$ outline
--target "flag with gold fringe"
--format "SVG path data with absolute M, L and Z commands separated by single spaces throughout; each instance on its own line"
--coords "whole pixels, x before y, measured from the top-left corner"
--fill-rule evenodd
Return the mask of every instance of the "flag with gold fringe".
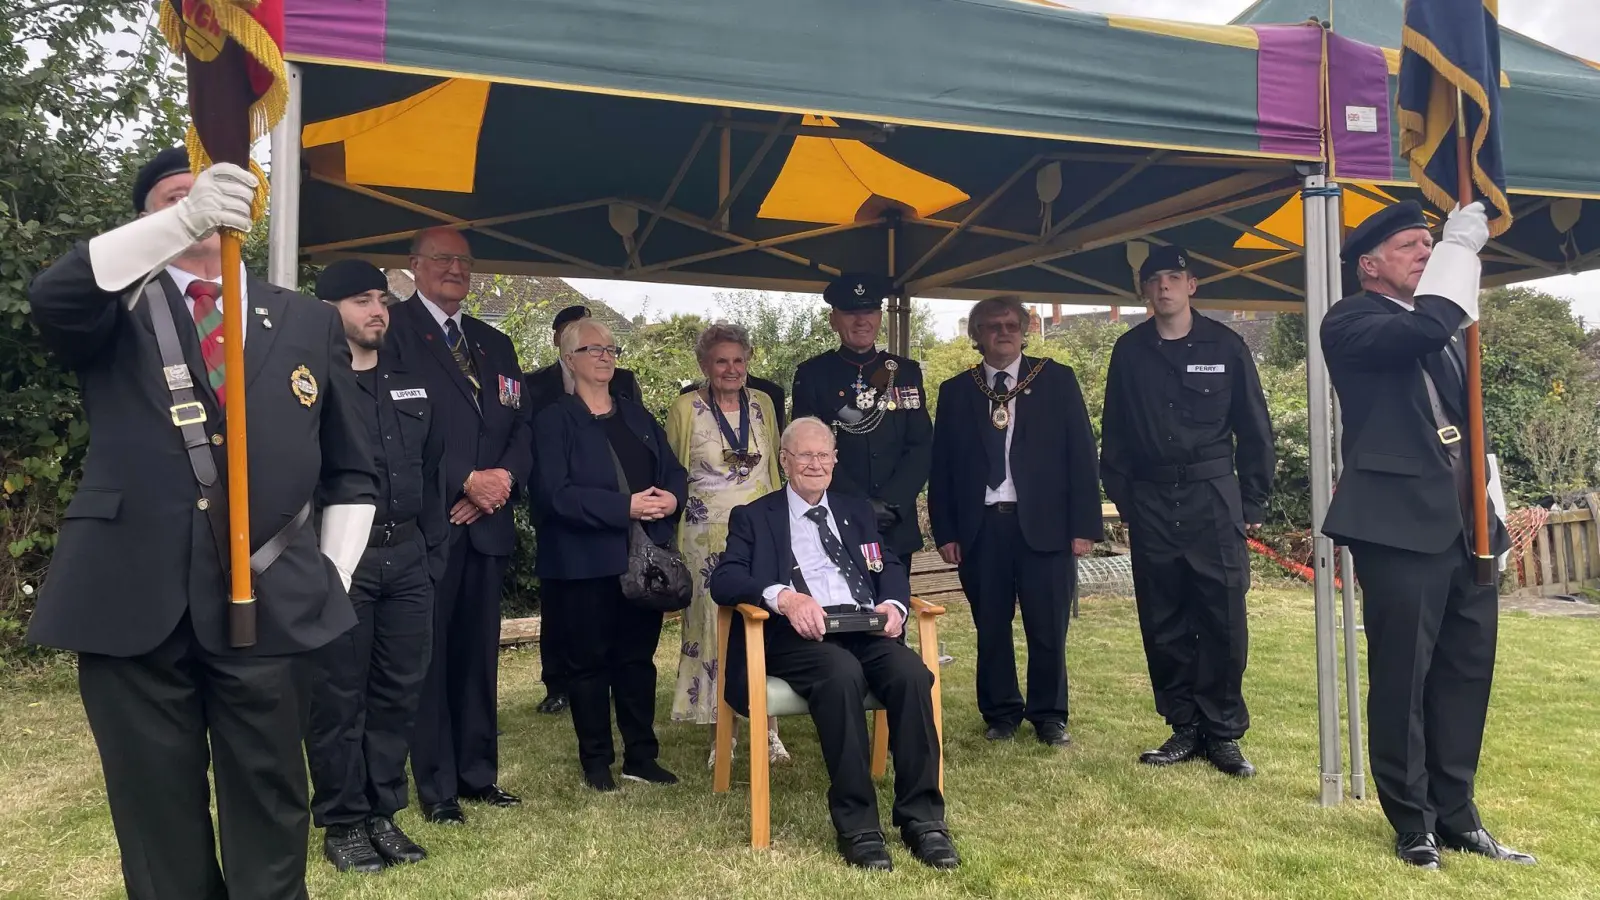
M 284 32 L 284 0 L 161 0 L 160 28 L 171 49 L 185 57 L 191 122 L 186 141 L 192 167 L 198 171 L 217 161 L 248 167 L 260 180 L 252 212 L 257 221 L 266 211 L 268 192 L 264 173 L 250 157 L 250 146 L 269 131 L 284 114 L 287 103 L 286 74 L 281 50 Z
M 1484 201 L 1493 237 L 1510 228 L 1512 216 L 1507 197 L 1499 127 L 1501 122 L 1499 93 L 1501 73 L 1497 0 L 1406 0 L 1397 103 L 1401 155 L 1409 161 L 1412 178 L 1431 202 L 1446 212 L 1457 205 L 1458 144 L 1456 138 L 1457 94 L 1460 90 L 1467 130 L 1474 197 L 1460 202 L 1464 205 L 1474 199 Z

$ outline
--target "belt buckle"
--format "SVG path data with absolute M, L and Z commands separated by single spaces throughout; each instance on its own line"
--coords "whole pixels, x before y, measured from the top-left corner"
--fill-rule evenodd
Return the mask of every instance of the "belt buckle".
M 1441 428 L 1437 430 L 1438 437 L 1444 445 L 1451 445 L 1460 442 L 1461 436 L 1459 429 L 1454 425 Z
M 1185 483 L 1187 480 L 1187 466 L 1183 464 L 1176 465 L 1176 483 Z
M 169 408 L 173 424 L 179 427 L 201 424 L 207 420 L 207 415 L 204 407 L 201 403 L 193 401 L 176 404 Z
M 395 529 L 395 524 L 392 522 L 386 522 L 383 526 L 383 546 L 387 547 L 391 545 L 393 536 Z

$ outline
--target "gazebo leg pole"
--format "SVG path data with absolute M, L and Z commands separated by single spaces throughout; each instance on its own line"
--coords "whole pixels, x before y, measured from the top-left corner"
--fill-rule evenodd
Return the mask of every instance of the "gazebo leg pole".
M 1321 323 L 1329 306 L 1330 266 L 1337 267 L 1328 255 L 1325 179 L 1320 166 L 1305 177 L 1302 195 L 1305 220 L 1307 366 L 1313 532 L 1312 566 L 1314 573 L 1314 596 L 1320 775 L 1320 801 L 1323 806 L 1338 805 L 1344 796 L 1340 739 L 1338 666 L 1331 540 L 1320 532 L 1332 494 L 1331 413 L 1332 394 L 1319 338 Z
M 1366 797 L 1365 759 L 1363 741 L 1359 640 L 1357 625 L 1356 582 L 1351 551 L 1342 546 L 1338 551 L 1339 570 L 1342 574 L 1341 599 L 1342 633 L 1349 754 L 1350 794 L 1353 799 L 1362 800 Z M 1339 255 L 1343 240 L 1342 193 L 1333 193 L 1327 198 L 1326 218 L 1329 293 L 1330 303 L 1334 297 L 1342 296 L 1342 276 Z M 1343 470 L 1342 445 L 1342 416 L 1336 397 L 1333 408 L 1333 445 L 1336 475 Z M 1338 184 L 1330 183 L 1329 187 L 1338 190 Z
M 269 249 L 268 282 L 294 291 L 298 288 L 298 253 L 301 179 L 302 74 L 297 64 L 285 63 L 288 93 L 285 115 L 270 133 L 270 186 L 268 243 Z
M 886 335 L 889 352 L 903 356 L 909 356 L 910 330 L 910 300 L 903 288 L 896 288 L 890 299 L 887 321 Z M 889 215 L 886 229 L 887 253 L 886 273 L 891 279 L 898 275 L 897 257 L 897 241 L 900 224 L 899 216 Z

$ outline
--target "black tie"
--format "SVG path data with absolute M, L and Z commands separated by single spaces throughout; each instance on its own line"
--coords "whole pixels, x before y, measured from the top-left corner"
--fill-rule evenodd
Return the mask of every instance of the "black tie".
M 997 489 L 1006 479 L 1006 436 L 1010 426 L 1009 420 L 1005 429 L 993 427 L 992 422 L 983 429 L 984 442 L 988 457 L 987 486 L 991 489 Z M 993 380 L 993 389 L 996 394 L 1003 396 L 1007 390 L 1009 377 L 1005 371 L 995 372 Z M 991 414 L 995 405 L 991 400 Z
M 463 336 L 453 320 L 447 318 L 445 324 L 445 330 L 447 345 L 461 372 L 472 386 L 475 393 L 481 390 L 481 386 L 478 380 L 473 362 L 467 350 Z
M 860 606 L 869 608 L 873 607 L 872 594 L 859 570 L 847 556 L 845 549 L 827 523 L 828 511 L 826 507 L 819 505 L 809 509 L 804 515 L 817 526 L 823 548 L 846 582 L 856 603 Z

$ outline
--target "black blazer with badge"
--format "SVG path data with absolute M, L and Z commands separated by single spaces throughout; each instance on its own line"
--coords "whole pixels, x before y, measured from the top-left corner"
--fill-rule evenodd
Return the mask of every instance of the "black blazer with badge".
M 1422 373 L 1428 372 L 1451 419 L 1460 424 L 1466 421 L 1465 389 L 1459 372 L 1460 342 L 1454 338 L 1467 319 L 1459 308 L 1441 297 L 1419 296 L 1413 312 L 1380 295 L 1365 291 L 1335 303 L 1323 321 L 1320 336 L 1330 375 L 1340 400 L 1344 424 L 1342 451 L 1346 464 L 1321 530 L 1340 543 L 1360 541 L 1421 553 L 1441 553 L 1462 536 L 1466 522 L 1444 444 L 1440 441 Z M 1498 513 L 1491 508 L 1491 551 L 1498 556 L 1511 545 Z M 1466 428 L 1461 428 L 1462 453 L 1471 453 Z
M 767 609 L 762 594 L 771 585 L 793 583 L 794 560 L 787 488 L 780 488 L 731 511 L 726 547 L 707 583 L 714 602 L 726 607 L 746 603 Z M 896 600 L 909 606 L 910 588 L 907 568 L 879 534 L 873 508 L 865 499 L 831 490 L 824 496 L 847 553 L 871 586 L 877 601 Z M 735 627 L 730 633 L 728 657 L 724 662 L 729 701 L 739 710 L 747 708 L 743 629 Z M 882 550 L 882 571 L 871 572 L 861 547 L 876 543 Z M 773 615 L 764 629 L 769 644 L 777 631 L 794 631 L 784 616 Z
M 1087 410 L 1072 368 L 1046 359 L 1042 370 L 1016 399 L 1016 432 L 1012 437 L 1010 452 L 1011 475 L 1018 495 L 1017 510 L 1028 546 L 1037 553 L 1070 551 L 1073 539 L 1102 540 L 1103 530 L 1096 445 Z M 988 455 L 983 439 L 984 430 L 992 428 L 990 401 L 967 370 L 941 384 L 933 445 L 928 501 L 933 537 L 937 547 L 954 542 L 969 553 L 978 538 L 984 512 Z M 1041 361 L 1023 356 L 1018 377 L 1025 379 Z
M 489 556 L 510 556 L 516 541 L 511 505 L 531 477 L 533 469 L 530 418 L 515 348 L 509 337 L 474 317 L 461 315 L 462 333 L 476 363 L 479 388 L 476 392 L 461 371 L 447 346 L 443 330 L 416 294 L 391 308 L 391 338 L 410 369 L 423 375 L 435 413 L 445 428 L 446 442 L 444 460 L 447 508 L 464 496 L 463 486 L 470 472 L 501 467 L 513 475 L 514 486 L 506 507 L 465 527 L 475 550 Z M 502 380 L 516 389 L 503 397 Z
M 36 277 L 30 289 L 31 312 L 46 344 L 78 375 L 89 431 L 89 447 L 78 492 L 63 515 L 51 568 L 30 626 L 29 640 L 52 647 L 122 657 L 141 655 L 160 645 L 188 612 L 197 638 L 210 653 L 276 656 L 320 647 L 357 621 L 334 566 L 321 552 L 312 521 L 300 528 L 275 563 L 254 579 L 259 637 L 253 649 L 231 651 L 226 636 L 227 581 L 179 428 L 175 427 L 146 297 L 130 311 L 121 296 L 97 288 L 84 244 Z M 249 442 L 252 550 L 267 542 L 316 495 L 333 504 L 371 504 L 377 498 L 373 456 L 358 409 L 350 354 L 337 311 L 323 303 L 252 278 L 248 281 L 245 356 Z M 191 313 L 167 274 L 161 282 L 212 436 L 225 428 L 205 372 Z M 291 378 L 301 366 L 310 373 L 315 393 L 291 387 Z M 219 471 L 225 471 L 224 448 L 216 447 Z

